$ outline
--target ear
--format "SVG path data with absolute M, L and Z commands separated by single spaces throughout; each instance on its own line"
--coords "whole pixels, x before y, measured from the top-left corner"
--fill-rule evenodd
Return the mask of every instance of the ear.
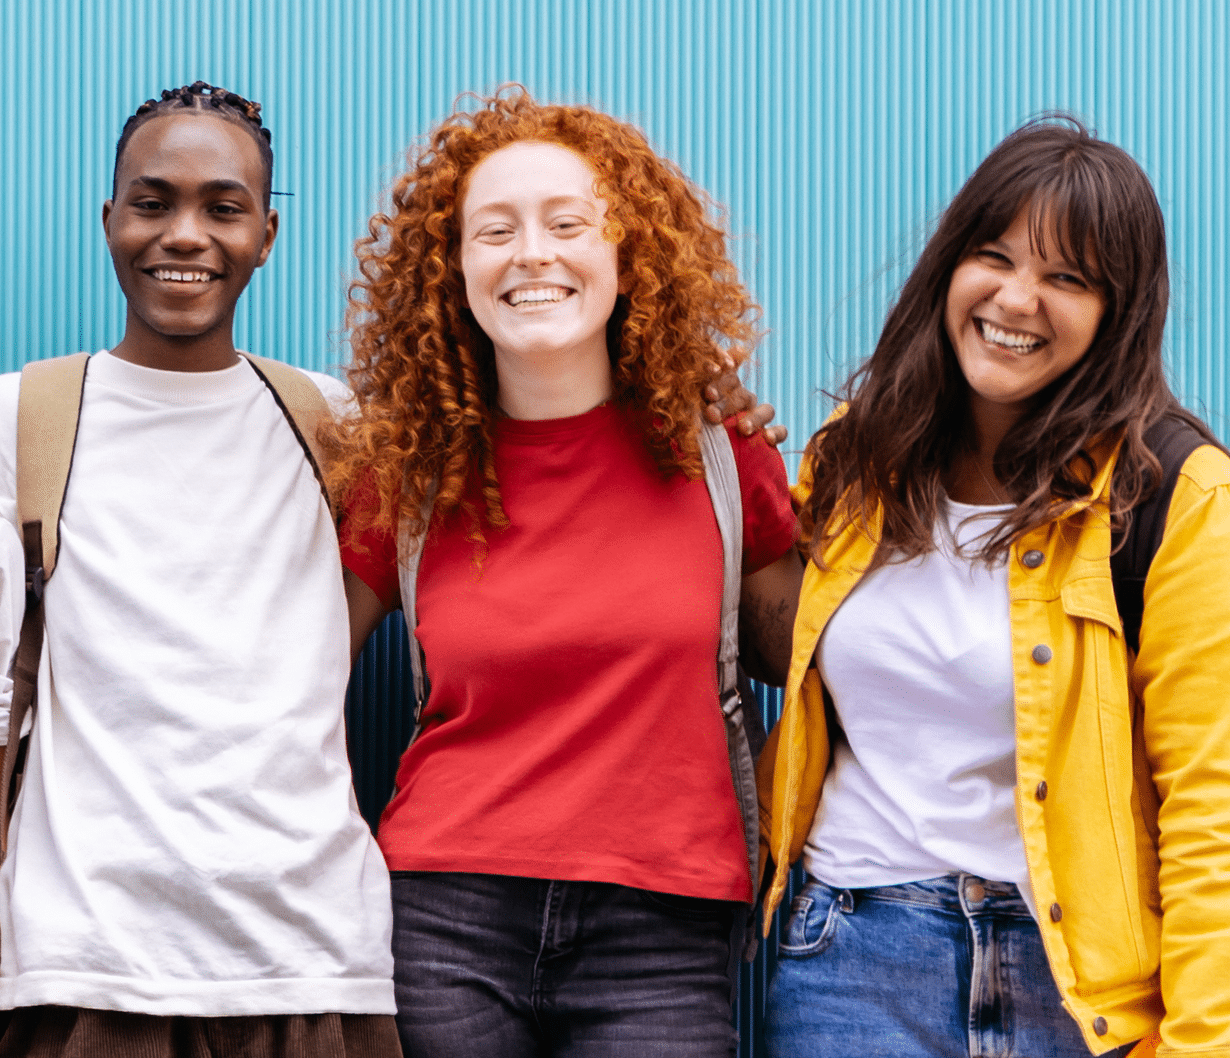
M 279 216 L 276 210 L 270 209 L 267 214 L 265 228 L 265 236 L 257 263 L 257 268 L 264 265 L 273 247 L 279 227 Z
M 108 245 L 110 245 L 109 224 L 109 220 L 113 206 L 113 199 L 108 199 L 103 203 L 102 212 L 102 223 L 104 230 L 104 236 Z

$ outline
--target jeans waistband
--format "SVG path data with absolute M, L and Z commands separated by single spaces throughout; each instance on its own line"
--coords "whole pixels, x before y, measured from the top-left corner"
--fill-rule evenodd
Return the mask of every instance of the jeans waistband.
M 954 873 L 919 881 L 890 885 L 848 889 L 856 902 L 867 899 L 932 907 L 960 914 L 971 913 L 984 913 L 1032 917 L 1015 883 L 985 879 L 969 873 Z M 838 892 L 843 890 L 828 883 L 820 883 Z

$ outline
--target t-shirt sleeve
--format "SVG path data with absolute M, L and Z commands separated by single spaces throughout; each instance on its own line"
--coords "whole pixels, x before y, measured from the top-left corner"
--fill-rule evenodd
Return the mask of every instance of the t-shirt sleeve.
M 725 424 L 733 446 L 742 497 L 743 519 L 743 575 L 755 573 L 781 558 L 797 541 L 797 521 L 793 510 L 784 461 L 777 449 L 767 443 L 759 433 L 749 438 L 738 434 L 733 417 Z
M 372 527 L 355 536 L 346 530 L 350 512 L 364 505 L 374 505 L 375 500 L 370 490 L 359 485 L 347 502 L 340 529 L 342 565 L 361 579 L 377 596 L 388 609 L 400 607 L 400 588 L 395 534 L 391 530 Z

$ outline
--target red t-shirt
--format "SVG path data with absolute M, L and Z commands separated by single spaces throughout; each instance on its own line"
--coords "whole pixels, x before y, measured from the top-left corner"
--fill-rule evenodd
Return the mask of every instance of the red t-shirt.
M 400 762 L 396 794 L 382 816 L 378 838 L 390 869 L 465 872 L 608 882 L 686 895 L 744 901 L 751 899 L 742 826 L 730 774 L 715 672 L 722 588 L 722 544 L 705 482 L 662 478 L 629 416 L 610 405 L 579 416 L 549 421 L 500 420 L 496 428 L 496 467 L 510 528 L 486 531 L 488 549 L 478 565 L 466 517 L 455 514 L 429 532 L 417 581 L 418 633 L 432 687 L 422 732 Z M 747 440 L 731 429 L 744 509 L 744 573 L 756 572 L 782 556 L 793 543 L 796 531 L 782 458 L 760 438 Z M 345 550 L 344 562 L 390 606 L 399 601 L 395 540 L 388 534 L 368 534 L 362 548 Z

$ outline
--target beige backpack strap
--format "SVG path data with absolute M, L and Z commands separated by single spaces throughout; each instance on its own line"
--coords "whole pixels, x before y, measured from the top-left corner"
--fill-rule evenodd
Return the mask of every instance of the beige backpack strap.
M 323 395 L 312 380 L 300 370 L 282 362 L 248 353 L 242 353 L 271 391 L 301 445 L 317 479 L 326 502 L 336 522 L 340 510 L 328 491 L 323 474 L 323 450 L 318 440 L 319 427 L 334 416 Z
M 45 578 L 51 576 L 58 556 L 60 515 L 72 461 L 89 353 L 31 362 L 23 368 L 19 394 L 17 448 L 17 511 L 20 524 L 42 522 L 42 566 Z
M 0 824 L 0 860 L 7 852 L 8 825 L 19 787 L 24 754 L 19 745 L 24 719 L 35 707 L 44 628 L 43 599 L 45 581 L 52 575 L 58 558 L 60 517 L 75 447 L 88 355 L 82 352 L 71 356 L 33 362 L 23 368 L 18 402 L 16 486 L 18 515 L 26 566 L 26 605 L 12 672 L 13 688 L 8 737 L 0 770 L 0 789 L 4 794 L 4 809 Z

